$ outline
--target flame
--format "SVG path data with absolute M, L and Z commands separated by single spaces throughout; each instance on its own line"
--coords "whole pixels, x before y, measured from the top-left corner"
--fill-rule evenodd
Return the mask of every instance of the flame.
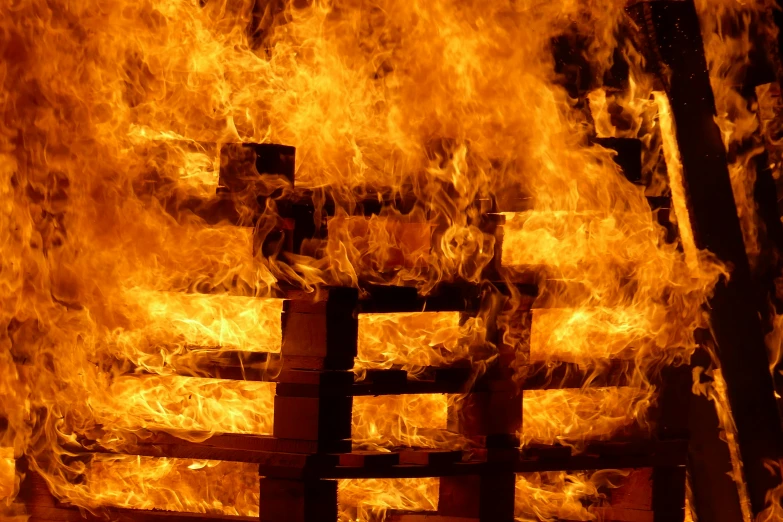
M 340 215 L 328 220 L 328 249 L 332 257 L 332 263 L 339 266 L 354 267 L 348 273 L 358 268 L 361 274 L 371 275 L 390 271 L 396 268 L 407 269 L 397 276 L 403 283 L 405 279 L 415 280 L 417 275 L 413 269 L 420 269 L 428 265 L 431 245 L 431 225 L 425 220 L 417 222 L 403 217 L 390 218 L 375 216 L 368 217 Z
M 117 343 L 139 343 L 138 336 L 145 336 L 144 341 L 154 343 L 155 338 L 164 338 L 158 343 L 162 344 L 204 347 L 217 347 L 237 350 L 275 353 L 280 352 L 282 337 L 280 318 L 283 300 L 224 295 L 189 294 L 172 292 L 157 292 L 140 289 L 134 289 L 127 292 L 125 296 L 128 306 L 138 305 L 141 309 L 134 317 L 145 321 L 144 326 L 119 333 Z
M 519 474 L 516 479 L 515 510 L 515 520 L 526 521 L 585 520 L 600 519 L 585 505 L 590 502 L 599 503 L 607 497 L 599 488 L 618 487 L 629 474 L 628 470 L 603 470 L 590 473 L 546 472 L 541 473 Z
M 702 307 L 721 269 L 705 260 L 696 276 L 675 244 L 667 244 L 640 187 L 628 182 L 613 164 L 611 151 L 586 145 L 594 127 L 562 83 L 552 52 L 552 38 L 572 31 L 591 36 L 585 60 L 596 79 L 608 70 L 625 1 L 558 2 L 416 2 L 381 0 L 372 6 L 345 0 L 286 3 L 280 15 L 255 27 L 251 2 L 181 0 L 111 1 L 18 0 L 0 5 L 0 112 L 0 258 L 0 371 L 0 414 L 9 421 L 0 443 L 28 456 L 58 493 L 80 478 L 63 446 L 86 433 L 156 428 L 195 438 L 205 432 L 269 433 L 272 388 L 262 383 L 218 383 L 177 377 L 127 375 L 127 359 L 152 371 L 171 352 L 190 346 L 272 352 L 277 345 L 277 314 L 266 300 L 283 284 L 312 290 L 325 284 L 406 283 L 425 293 L 441 281 L 483 282 L 500 237 L 485 228 L 477 201 L 488 201 L 504 212 L 526 202 L 525 212 L 509 214 L 502 246 L 506 278 L 544 267 L 538 309 L 568 309 L 587 317 L 595 310 L 623 310 L 634 326 L 634 339 L 649 339 L 655 348 L 634 354 L 641 366 L 685 360 L 696 344 L 692 331 L 706 323 Z M 219 146 L 246 142 L 291 144 L 297 148 L 295 186 L 270 176 L 261 181 L 266 198 L 256 228 L 242 227 L 211 211 Z M 355 406 L 355 442 L 364 447 L 454 445 L 446 429 L 449 397 L 359 398 Z M 326 245 L 312 239 L 300 253 L 257 254 L 285 197 L 307 190 L 313 195 L 313 225 L 322 233 L 327 201 L 334 206 Z M 462 354 L 452 328 L 445 325 L 428 338 L 364 351 L 360 364 L 415 366 Z M 381 201 L 380 195 L 416 199 L 409 213 L 385 211 L 376 218 L 348 217 L 363 200 Z M 651 82 L 640 77 L 629 103 L 643 100 Z M 242 207 L 248 193 L 224 198 Z M 617 331 L 618 322 L 592 320 Z M 629 119 L 649 117 L 641 108 Z
M 13 496 L 17 487 L 16 480 L 15 465 L 14 452 L 13 448 L 0 448 L 0 501 Z
M 460 324 L 460 312 L 433 312 L 425 313 L 359 314 L 358 355 L 355 362 L 355 368 L 384 368 L 399 367 L 411 371 L 428 366 L 443 366 L 469 357 L 469 345 L 467 341 L 476 329 L 476 319 L 470 320 L 463 325 Z
M 338 486 L 339 522 L 362 522 L 374 520 L 382 520 L 388 510 L 412 511 L 433 511 L 437 509 L 439 494 L 439 481 L 436 477 L 422 479 L 362 479 L 340 480 Z
M 83 485 L 73 486 L 62 493 L 65 501 L 79 505 L 95 508 L 103 506 L 144 510 L 160 510 L 182 512 L 250 516 L 258 516 L 259 496 L 259 479 L 256 465 L 251 464 L 205 460 L 158 458 L 119 455 L 96 454 L 83 469 Z
M 561 361 L 582 362 L 597 359 L 621 358 L 635 355 L 643 348 L 639 345 L 645 341 L 650 344 L 648 337 L 651 331 L 649 318 L 641 315 L 632 310 L 597 308 L 585 308 L 576 310 L 562 309 L 534 309 L 530 341 L 530 360 L 546 360 L 553 359 Z
M 726 392 L 726 385 L 719 368 L 713 369 L 707 372 L 712 378 L 712 382 L 701 382 L 700 376 L 702 369 L 697 367 L 694 372 L 694 379 L 693 392 L 705 396 L 713 402 L 717 415 L 721 438 L 726 441 L 729 450 L 732 468 L 731 476 L 737 486 L 740 499 L 740 505 L 743 515 L 744 522 L 750 522 L 753 518 L 751 512 L 750 500 L 747 491 L 742 470 L 742 462 L 736 437 L 737 429 L 731 411 Z
M 658 108 L 659 120 L 662 138 L 662 147 L 666 161 L 667 169 L 672 196 L 672 202 L 675 212 L 675 216 L 679 225 L 678 229 L 689 268 L 695 272 L 699 266 L 697 249 L 694 238 L 685 193 L 682 165 L 676 138 L 676 132 L 669 102 L 665 93 L 654 91 L 653 95 Z
M 231 433 L 272 434 L 275 384 L 266 382 L 230 381 L 174 376 L 147 375 L 143 376 L 120 376 L 109 385 L 107 396 L 92 399 L 88 405 L 96 411 L 96 420 L 108 430 L 129 430 L 154 429 L 172 432 L 185 437 L 188 433 L 202 432 L 198 437 L 205 438 L 204 433 Z
M 370 397 L 355 397 L 353 405 L 352 438 L 354 447 L 361 449 L 380 449 L 400 446 L 434 448 L 454 448 L 459 446 L 462 440 L 459 435 L 447 431 L 449 403 L 455 401 L 456 397 L 443 394 L 397 395 Z
M 633 427 L 638 422 L 643 422 L 651 400 L 651 391 L 629 387 L 614 387 L 610 388 L 594 388 L 579 390 L 525 390 L 523 398 L 523 423 L 520 439 L 523 446 L 531 443 L 550 444 L 559 443 L 580 450 L 588 441 L 603 440 L 614 438 Z

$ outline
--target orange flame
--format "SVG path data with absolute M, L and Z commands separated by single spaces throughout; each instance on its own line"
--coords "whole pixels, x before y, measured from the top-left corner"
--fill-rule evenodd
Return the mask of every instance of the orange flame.
M 361 479 L 341 480 L 338 484 L 338 496 L 340 509 L 339 516 L 340 522 L 362 522 L 382 519 L 388 510 L 411 511 L 433 511 L 437 509 L 439 494 L 438 486 L 440 481 L 436 478 L 426 478 L 422 479 Z
M 370 397 L 355 397 L 353 405 L 352 438 L 354 447 L 364 449 L 379 449 L 400 446 L 434 448 L 452 448 L 460 444 L 461 438 L 455 433 L 447 432 L 449 401 L 455 401 L 454 397 L 443 394 L 424 394 L 420 395 L 397 395 Z
M 532 390 L 524 392 L 523 403 L 523 426 L 519 437 L 523 445 L 531 443 L 551 444 L 558 443 L 578 449 L 582 448 L 586 442 L 614 438 L 643 420 L 651 399 L 651 392 L 631 387 L 619 387 L 615 388 L 595 388 L 579 390 Z

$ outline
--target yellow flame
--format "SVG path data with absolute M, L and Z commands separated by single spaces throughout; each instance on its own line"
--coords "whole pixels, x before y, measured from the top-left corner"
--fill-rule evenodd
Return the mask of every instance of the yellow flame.
M 590 502 L 599 503 L 607 496 L 598 489 L 601 487 L 617 487 L 622 484 L 622 480 L 629 475 L 629 471 L 619 470 L 604 470 L 590 473 L 547 472 L 516 475 L 515 518 L 520 521 L 596 520 L 596 515 L 585 505 Z
M 252 464 L 206 460 L 160 458 L 99 454 L 94 456 L 83 471 L 83 486 L 75 486 L 63 493 L 66 501 L 91 507 L 105 506 L 144 510 L 161 510 L 181 512 L 249 516 L 259 516 L 259 479 L 257 466 Z
M 16 484 L 15 461 L 13 448 L 0 448 L 0 501 L 11 496 L 15 493 Z
M 97 419 L 107 430 L 150 429 L 164 430 L 184 435 L 190 432 L 272 434 L 273 416 L 274 384 L 265 382 L 231 381 L 174 376 L 147 375 L 143 376 L 122 376 L 115 379 L 107 388 L 109 392 L 107 396 L 91 399 L 90 406 L 95 410 Z
M 150 343 L 153 349 L 168 345 L 221 348 L 245 351 L 280 353 L 282 339 L 281 318 L 283 300 L 226 295 L 189 294 L 178 292 L 160 292 L 137 288 L 125 292 L 127 306 L 139 307 L 137 318 L 141 323 L 132 330 L 119 332 L 115 340 L 121 344 L 131 344 Z
M 358 355 L 356 361 L 355 368 L 389 368 L 397 366 L 410 371 L 420 367 L 445 365 L 469 357 L 469 339 L 475 329 L 475 320 L 469 320 L 464 326 L 460 326 L 460 314 L 456 312 L 416 312 L 418 313 L 359 314 Z
M 439 494 L 439 479 L 435 478 L 417 479 L 359 479 L 341 480 L 338 484 L 339 518 L 340 522 L 362 522 L 383 519 L 388 510 L 411 511 L 433 511 L 437 509 Z
M 530 345 L 530 360 L 546 360 L 553 359 L 561 361 L 582 362 L 604 358 L 628 358 L 638 354 L 643 342 L 651 344 L 649 338 L 652 328 L 648 318 L 631 309 L 585 308 L 576 310 L 566 309 L 533 309 Z
M 606 440 L 622 434 L 624 430 L 630 429 L 638 422 L 643 421 L 645 413 L 650 404 L 652 392 L 630 387 L 596 388 L 578 390 L 530 390 L 523 393 L 523 422 L 520 439 L 523 446 L 532 443 L 551 444 L 558 443 L 581 450 L 588 441 Z
M 551 40 L 571 29 L 592 37 L 586 60 L 598 79 L 608 69 L 625 1 L 554 2 L 380 0 L 372 6 L 345 0 L 285 3 L 283 14 L 261 28 L 250 28 L 253 2 L 89 0 L 21 0 L 0 5 L 0 113 L 0 326 L 1 414 L 10 421 L 1 444 L 29 457 L 54 484 L 78 481 L 61 445 L 84 432 L 150 426 L 188 436 L 183 430 L 269 432 L 271 391 L 265 386 L 117 375 L 127 367 L 116 354 L 138 362 L 168 343 L 226 343 L 243 350 L 268 349 L 275 334 L 271 322 L 223 324 L 220 313 L 205 312 L 183 295 L 214 294 L 264 298 L 283 282 L 309 289 L 324 284 L 356 284 L 360 281 L 410 283 L 425 292 L 441 281 L 481 282 L 498 238 L 482 228 L 475 202 L 494 200 L 500 210 L 513 209 L 524 199 L 532 212 L 511 217 L 503 255 L 510 263 L 546 266 L 550 279 L 541 281 L 541 309 L 617 308 L 644 317 L 656 346 L 669 348 L 665 358 L 686 357 L 695 344 L 693 330 L 704 325 L 703 306 L 717 273 L 705 267 L 695 278 L 675 245 L 666 244 L 644 197 L 644 190 L 622 178 L 606 149 L 586 146 L 592 127 L 556 75 Z M 338 206 L 328 231 L 339 239 L 303 252 L 264 259 L 253 248 L 276 220 L 274 202 L 267 201 L 256 231 L 203 217 L 214 182 L 214 165 L 205 146 L 239 142 L 284 143 L 297 147 L 296 189 L 313 189 L 314 224 L 322 225 L 324 200 Z M 359 444 L 441 445 L 447 398 L 367 399 L 357 401 Z M 362 200 L 378 198 L 378 191 L 417 199 L 412 215 L 341 220 Z M 376 417 L 387 411 L 404 413 L 399 422 Z M 155 315 L 154 303 L 170 298 L 165 314 Z M 237 311 L 232 299 L 217 297 L 220 307 Z M 580 286 L 559 291 L 561 282 Z M 163 294 L 133 295 L 134 289 Z
M 665 93 L 654 91 L 653 95 L 658 108 L 659 120 L 662 138 L 662 145 L 666 162 L 672 196 L 672 202 L 677 220 L 680 237 L 689 267 L 692 271 L 696 272 L 699 266 L 697 250 L 693 234 L 684 186 L 682 165 L 676 137 L 676 130 L 668 99 Z
M 443 394 L 423 394 L 421 395 L 397 395 L 370 397 L 355 397 L 353 405 L 352 438 L 354 447 L 364 449 L 379 449 L 400 446 L 434 448 L 452 448 L 459 446 L 461 439 L 456 433 L 447 432 L 449 401 L 455 399 Z

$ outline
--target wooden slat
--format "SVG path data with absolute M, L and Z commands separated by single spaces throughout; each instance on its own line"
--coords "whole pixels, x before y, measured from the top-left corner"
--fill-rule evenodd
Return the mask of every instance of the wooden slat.
M 714 120 L 716 109 L 706 62 L 699 20 L 693 1 L 640 2 L 627 9 L 646 36 L 650 47 L 648 57 L 657 68 L 671 105 L 683 169 L 683 185 L 696 247 L 710 251 L 721 261 L 732 267 L 730 279 L 718 283 L 709 304 L 712 330 L 719 347 L 717 351 L 727 386 L 727 393 L 737 428 L 739 447 L 753 512 L 757 514 L 764 509 L 766 492 L 781 484 L 781 475 L 769 473 L 767 461 L 779 462 L 783 454 L 783 430 L 777 408 L 763 333 L 753 292 L 749 265 L 733 194 L 721 132 Z

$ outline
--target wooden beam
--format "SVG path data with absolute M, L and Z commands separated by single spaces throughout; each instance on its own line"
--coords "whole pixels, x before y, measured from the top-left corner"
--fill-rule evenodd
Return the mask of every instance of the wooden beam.
M 765 466 L 766 460 L 779 461 L 782 454 L 783 433 L 777 408 L 758 311 L 751 286 L 751 275 L 729 177 L 726 154 L 719 129 L 714 121 L 715 105 L 706 63 L 698 16 L 692 0 L 642 2 L 628 7 L 629 12 L 644 32 L 651 62 L 657 64 L 660 79 L 666 89 L 676 125 L 676 136 L 682 160 L 684 188 L 696 246 L 708 250 L 731 267 L 731 279 L 719 283 L 710 302 L 711 326 L 718 345 L 717 353 L 727 385 L 727 393 L 738 431 L 738 441 L 753 511 L 756 515 L 765 507 L 765 492 L 781 483 L 780 477 L 772 475 Z

